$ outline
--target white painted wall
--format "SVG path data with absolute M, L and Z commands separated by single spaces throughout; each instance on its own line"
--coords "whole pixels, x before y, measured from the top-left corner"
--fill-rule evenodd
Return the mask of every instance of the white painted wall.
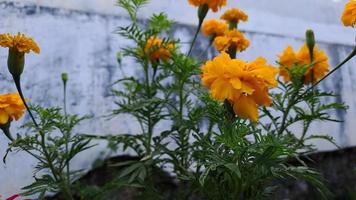
M 124 60 L 124 72 L 120 71 L 117 65 L 115 56 L 120 47 L 126 46 L 128 42 L 113 33 L 116 27 L 128 22 L 122 10 L 111 5 L 116 1 L 109 0 L 24 0 L 8 1 L 0 0 L 0 33 L 7 32 L 15 33 L 19 31 L 34 37 L 39 44 L 42 51 L 40 55 L 29 54 L 25 71 L 23 76 L 25 95 L 34 103 L 46 106 L 61 105 L 61 88 L 60 73 L 69 71 L 69 107 L 72 113 L 89 114 L 95 114 L 95 118 L 79 127 L 81 132 L 92 132 L 102 134 L 111 133 L 136 132 L 138 127 L 125 116 L 108 121 L 99 117 L 108 113 L 113 107 L 112 98 L 108 96 L 107 86 L 124 75 L 138 74 L 130 60 Z M 251 60 L 261 55 L 273 63 L 278 53 L 290 44 L 297 48 L 301 44 L 305 29 L 313 27 L 321 47 L 325 48 L 330 57 L 330 61 L 333 67 L 351 50 L 354 39 L 355 31 L 349 28 L 344 28 L 339 21 L 344 1 L 318 0 L 236 0 L 230 1 L 229 6 L 236 5 L 246 10 L 250 16 L 249 23 L 242 24 L 241 28 L 247 31 L 247 36 L 251 41 L 251 47 L 239 56 L 244 59 Z M 356 87 L 353 83 L 356 79 L 355 68 L 356 62 L 354 58 L 348 65 L 323 84 L 324 90 L 331 90 L 341 95 L 341 101 L 345 101 L 350 107 L 347 113 L 339 113 L 346 123 L 341 124 L 315 124 L 312 133 L 326 133 L 332 135 L 341 146 L 356 146 L 356 139 L 354 135 L 356 114 Z M 0 195 L 7 196 L 19 192 L 21 187 L 32 182 L 31 171 L 35 162 L 23 153 L 11 153 L 6 165 L 0 163 Z M 183 24 L 196 25 L 196 9 L 188 5 L 186 0 L 152 0 L 152 2 L 139 13 L 141 18 L 146 18 L 154 12 L 166 11 L 170 17 Z M 5 65 L 6 61 L 7 51 L 0 48 L 0 93 L 15 91 Z M 101 144 L 96 148 L 83 154 L 75 160 L 74 165 L 78 168 L 89 168 L 93 160 L 105 149 L 105 145 Z M 192 27 L 179 25 L 175 35 L 183 41 L 189 41 L 193 31 Z M 4 155 L 7 145 L 7 139 L 0 133 L 0 155 Z M 334 149 L 331 145 L 318 142 L 320 150 Z M 203 41 L 199 44 L 203 48 L 207 43 Z M 16 2 L 13 6 L 7 2 Z M 37 8 L 32 5 L 43 6 Z
M 304 36 L 304 30 L 310 28 L 315 29 L 320 41 L 339 43 L 349 45 L 354 41 L 354 31 L 341 27 L 340 18 L 344 6 L 347 0 L 229 0 L 227 8 L 234 7 L 239 7 L 246 11 L 250 16 L 249 22 L 241 25 L 241 28 L 251 31 L 295 37 L 300 38 Z M 36 5 L 40 5 L 52 7 L 78 10 L 106 14 L 125 15 L 123 9 L 113 6 L 117 0 L 12 0 L 12 2 L 17 2 L 21 4 L 35 3 Z M 151 0 L 149 4 L 142 9 L 138 15 L 142 18 L 147 18 L 154 12 L 167 12 L 170 18 L 185 24 L 196 24 L 196 9 L 188 4 L 186 0 Z M 220 13 L 210 13 L 207 17 L 216 17 L 220 15 Z M 10 1 L 8 0 L 0 0 L 0 1 Z

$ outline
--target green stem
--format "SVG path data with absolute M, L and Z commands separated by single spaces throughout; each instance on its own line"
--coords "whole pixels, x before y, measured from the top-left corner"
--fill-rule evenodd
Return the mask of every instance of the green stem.
M 180 101 L 179 106 L 179 119 L 182 124 L 183 118 L 183 105 L 184 107 L 183 102 L 184 104 L 183 99 L 183 94 L 184 86 L 184 82 L 178 84 L 180 85 L 179 92 L 179 97 Z
M 153 134 L 153 131 L 152 122 L 150 109 L 149 108 L 148 115 L 148 122 L 147 126 L 148 130 L 148 137 L 146 143 L 146 150 L 148 155 L 151 154 L 151 142 Z M 146 63 L 144 66 L 145 80 L 146 90 L 146 94 L 149 99 L 152 97 L 151 92 L 149 74 L 149 65 Z
M 200 23 L 199 21 L 198 27 L 196 31 L 193 39 L 191 43 L 190 48 L 187 55 L 189 57 L 191 54 L 195 43 L 197 39 L 197 37 L 200 31 L 202 24 L 202 20 Z
M 228 100 L 225 100 L 224 102 L 225 116 L 229 123 L 233 123 L 236 119 L 234 111 L 232 106 Z
M 265 107 L 263 107 L 263 111 L 271 120 L 272 124 L 273 124 L 275 129 L 278 129 L 278 126 L 275 120 L 275 119 L 269 110 Z
M 181 164 L 186 170 L 188 167 L 188 150 L 189 136 L 186 136 L 186 129 L 180 129 L 180 134 L 179 132 L 181 143 L 181 144 L 183 147 L 182 152 L 183 152 Z M 184 117 L 183 114 L 184 116 L 183 110 L 184 112 L 184 80 L 180 80 L 178 84 L 179 84 L 180 88 L 179 86 L 179 123 L 182 124 L 183 124 Z
M 67 123 L 67 115 L 68 117 L 67 112 L 67 105 L 66 100 L 67 96 L 66 98 L 67 94 L 67 89 L 66 91 L 67 87 L 66 87 L 67 85 L 65 81 L 63 84 L 63 106 L 65 118 L 65 119 Z
M 65 134 L 65 142 L 66 160 L 66 180 L 67 178 L 66 184 L 68 193 L 71 194 L 71 193 L 69 185 L 71 184 L 70 177 L 70 167 L 69 150 L 69 140 L 70 136 L 69 135 L 70 133 L 66 131 Z M 66 103 L 67 104 L 66 100 L 67 96 L 67 85 L 65 80 L 63 83 L 63 103 L 65 119 L 66 124 L 68 124 L 68 120 L 67 107 Z
M 309 120 L 307 123 L 308 124 L 304 124 L 303 129 L 302 135 L 300 139 L 299 138 L 298 146 L 300 146 L 304 143 L 304 139 L 309 128 L 311 123 L 310 122 Z
M 238 23 L 236 22 L 229 22 L 229 30 L 238 29 Z
M 232 47 L 229 47 L 227 52 L 233 60 L 234 59 L 236 58 L 237 51 L 236 47 L 230 46 Z
M 299 89 L 298 89 L 294 91 L 291 97 L 288 101 L 286 109 L 283 113 L 283 115 L 281 123 L 282 123 L 279 130 L 277 134 L 279 136 L 283 133 L 286 128 L 287 128 L 286 123 L 287 118 L 291 109 L 295 103 L 295 100 L 298 95 L 298 93 Z
M 200 6 L 198 10 L 198 14 L 199 22 L 198 26 L 193 39 L 191 43 L 190 48 L 187 55 L 189 57 L 191 54 L 198 35 L 202 26 L 204 20 L 209 10 L 209 8 L 207 4 L 203 4 L 205 5 Z
M 209 44 L 205 50 L 203 51 L 202 52 L 198 57 L 199 59 L 203 58 L 201 57 L 206 54 L 212 45 L 215 38 L 215 36 L 214 36 L 210 39 Z
M 40 130 L 39 127 L 39 126 L 36 121 L 32 113 L 32 112 L 27 104 L 25 99 L 23 95 L 22 88 L 21 90 L 20 76 L 17 77 L 13 76 L 14 81 L 19 94 L 22 101 L 25 106 L 28 113 L 29 113 L 30 117 L 32 120 L 37 129 Z

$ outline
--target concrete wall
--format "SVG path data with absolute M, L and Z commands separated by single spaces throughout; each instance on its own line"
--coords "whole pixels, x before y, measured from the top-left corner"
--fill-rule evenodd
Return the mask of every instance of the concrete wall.
M 20 0 L 16 1 L 0 1 L 0 33 L 8 32 L 15 33 L 19 31 L 35 38 L 38 42 L 42 51 L 40 55 L 30 54 L 27 58 L 27 65 L 23 76 L 24 92 L 31 102 L 45 106 L 61 105 L 62 100 L 60 74 L 64 72 L 69 72 L 69 109 L 71 113 L 86 114 L 94 114 L 95 118 L 84 123 L 80 128 L 80 132 L 103 134 L 114 134 L 126 132 L 135 133 L 139 128 L 126 116 L 108 120 L 103 117 L 114 107 L 113 100 L 108 94 L 108 86 L 115 80 L 125 75 L 139 75 L 130 60 L 125 60 L 121 71 L 116 62 L 116 52 L 129 43 L 113 33 L 118 26 L 129 23 L 127 17 L 122 10 L 112 6 L 115 1 L 91 0 L 62 1 L 58 0 Z M 318 0 L 288 0 L 258 0 L 258 2 L 249 0 L 230 1 L 230 6 L 236 5 L 247 10 L 250 16 L 249 23 L 241 25 L 241 29 L 247 31 L 247 36 L 251 41 L 251 47 L 239 57 L 250 60 L 262 55 L 273 64 L 278 53 L 290 44 L 296 48 L 303 43 L 304 32 L 306 28 L 314 28 L 321 47 L 325 49 L 330 58 L 330 64 L 334 66 L 351 51 L 355 32 L 351 29 L 342 27 L 339 22 L 339 17 L 344 1 Z M 322 123 L 314 124 L 312 132 L 329 134 L 335 137 L 338 144 L 345 147 L 356 145 L 356 139 L 354 135 L 356 114 L 356 100 L 353 94 L 356 92 L 356 86 L 352 84 L 356 77 L 354 68 L 356 62 L 354 58 L 349 64 L 326 81 L 322 86 L 325 90 L 332 91 L 340 95 L 339 101 L 345 101 L 350 107 L 347 113 L 334 113 L 346 121 L 342 124 Z M 140 12 L 140 17 L 145 18 L 153 12 L 167 11 L 170 17 L 179 22 L 176 28 L 175 36 L 183 41 L 189 41 L 194 29 L 196 10 L 188 5 L 185 0 L 154 0 Z M 20 188 L 32 181 L 31 173 L 34 161 L 23 153 L 11 153 L 6 164 L 0 164 L 0 195 L 7 196 L 11 194 L 20 192 Z M 0 49 L 0 93 L 15 91 L 14 87 L 6 68 L 6 57 L 8 52 L 4 49 Z M 89 168 L 92 162 L 105 148 L 104 143 L 94 149 L 84 153 L 73 162 L 77 168 Z M 0 155 L 4 154 L 7 147 L 7 139 L 0 134 Z M 328 144 L 318 141 L 319 149 L 324 150 L 336 148 Z M 205 47 L 206 41 L 200 40 L 196 52 Z

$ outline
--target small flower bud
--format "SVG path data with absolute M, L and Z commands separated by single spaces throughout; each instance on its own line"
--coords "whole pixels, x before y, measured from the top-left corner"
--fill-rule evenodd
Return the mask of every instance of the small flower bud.
M 313 30 L 309 29 L 306 32 L 306 43 L 310 51 L 312 52 L 314 48 L 315 44 L 315 38 Z
M 24 69 L 25 59 L 25 53 L 21 52 L 14 48 L 9 48 L 8 63 L 8 69 L 14 78 L 15 77 L 19 78 L 21 75 Z
M 68 74 L 66 73 L 62 73 L 61 76 L 63 83 L 66 84 L 68 80 Z

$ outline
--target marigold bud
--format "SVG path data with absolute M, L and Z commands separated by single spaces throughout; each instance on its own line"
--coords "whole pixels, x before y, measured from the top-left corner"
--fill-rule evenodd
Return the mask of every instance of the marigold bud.
M 62 73 L 61 76 L 63 83 L 66 84 L 68 80 L 68 74 L 66 73 Z
M 308 47 L 308 48 L 311 53 L 312 54 L 315 44 L 315 38 L 313 30 L 309 29 L 306 32 L 306 43 Z
M 20 52 L 13 48 L 9 48 L 8 63 L 8 68 L 10 73 L 15 77 L 20 77 L 24 69 L 25 59 L 25 54 L 24 52 Z

